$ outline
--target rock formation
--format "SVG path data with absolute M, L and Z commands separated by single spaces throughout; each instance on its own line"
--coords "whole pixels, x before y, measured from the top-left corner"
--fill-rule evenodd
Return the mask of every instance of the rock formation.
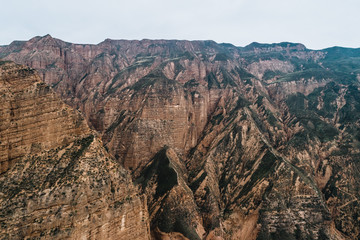
M 149 219 L 143 220 L 150 226 L 152 239 L 358 239 L 360 235 L 359 200 L 360 175 L 359 168 L 360 145 L 359 128 L 360 92 L 359 87 L 360 49 L 331 48 L 317 51 L 306 49 L 304 45 L 291 43 L 269 44 L 254 43 L 242 48 L 210 41 L 143 40 L 139 41 L 108 40 L 96 45 L 70 44 L 47 35 L 24 42 L 15 42 L 0 49 L 0 57 L 36 68 L 44 82 L 50 85 L 65 102 L 83 113 L 87 122 L 99 135 L 108 153 L 130 172 L 146 203 L 143 214 L 149 209 Z M 13 145 L 22 150 L 21 155 L 28 154 L 29 148 Z M 1 159 L 17 162 L 16 154 Z M 17 165 L 6 165 L 2 169 L 17 169 Z
M 1 156 L 0 195 L 0 239 L 65 239 L 148 239 L 149 235 L 147 207 L 144 198 L 140 196 L 128 173 L 116 162 L 112 158 L 103 147 L 101 141 L 88 127 L 81 114 L 64 104 L 47 85 L 42 82 L 33 69 L 8 62 L 0 62 L 0 89 L 1 103 L 0 110 L 1 114 L 0 125 Z

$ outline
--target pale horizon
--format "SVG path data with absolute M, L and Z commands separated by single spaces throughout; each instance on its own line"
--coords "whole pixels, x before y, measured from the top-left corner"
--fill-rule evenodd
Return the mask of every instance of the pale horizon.
M 16 40 L 26 41 L 36 36 L 43 36 L 47 34 L 67 42 L 85 44 L 97 44 L 108 38 L 112 39 L 137 40 L 145 39 L 186 40 L 212 40 L 218 43 L 229 43 L 239 47 L 243 47 L 253 42 L 266 43 L 292 42 L 304 44 L 307 48 L 317 50 L 335 46 L 356 48 L 360 48 L 360 33 L 353 28 L 360 23 L 360 15 L 356 14 L 360 6 L 360 2 L 353 0 L 345 0 L 341 2 L 330 0 L 326 1 L 294 0 L 290 1 L 280 0 L 269 1 L 261 0 L 225 0 L 221 2 L 213 0 L 205 1 L 192 1 L 188 0 L 173 2 L 162 0 L 151 1 L 141 0 L 125 1 L 105 0 L 101 2 L 94 0 L 87 0 L 54 2 L 42 0 L 21 0 L 2 3 L 2 14 L 0 20 L 4 23 L 0 31 L 0 45 L 7 45 Z

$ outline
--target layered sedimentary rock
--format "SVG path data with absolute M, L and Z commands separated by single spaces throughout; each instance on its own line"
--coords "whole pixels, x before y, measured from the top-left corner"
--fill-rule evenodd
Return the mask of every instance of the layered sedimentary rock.
M 165 147 L 155 155 L 141 173 L 140 177 L 137 180 L 148 200 L 149 212 L 151 221 L 150 223 L 154 238 L 166 239 L 167 233 L 178 232 L 177 236 L 169 236 L 167 237 L 178 239 L 202 239 L 206 234 L 202 224 L 202 219 L 197 210 L 197 206 L 194 198 L 193 193 L 187 184 L 187 179 L 186 168 L 173 149 Z
M 359 91 L 360 53 L 358 49 L 331 48 L 319 51 L 308 50 L 303 45 L 290 43 L 270 44 L 253 43 L 243 48 L 207 41 L 173 41 L 157 40 L 125 41 L 107 40 L 97 45 L 83 45 L 67 43 L 49 36 L 34 38 L 26 42 L 15 42 L 0 49 L 0 56 L 36 68 L 42 77 L 67 103 L 83 112 L 88 123 L 99 133 L 106 148 L 121 164 L 130 170 L 149 208 L 149 223 L 153 239 L 358 239 L 360 233 L 359 180 Z
M 40 152 L 43 149 L 50 149 L 55 148 L 72 141 L 77 137 L 90 133 L 89 129 L 80 114 L 64 104 L 50 89 L 46 84 L 42 82 L 33 69 L 5 62 L 1 62 L 1 80 L 0 93 L 1 97 L 0 116 L 0 123 L 1 129 L 0 142 L 1 146 L 0 159 L 1 164 L 0 173 L 5 172 L 10 167 L 19 159 L 28 154 Z
M 87 126 L 86 122 L 78 111 L 72 109 L 63 103 L 46 84 L 42 82 L 33 69 L 6 62 L 0 62 L 1 115 L 0 135 L 1 143 L 0 208 L 0 239 L 66 239 L 148 239 L 150 235 L 149 230 L 146 200 L 140 196 L 129 175 L 107 152 L 98 138 Z

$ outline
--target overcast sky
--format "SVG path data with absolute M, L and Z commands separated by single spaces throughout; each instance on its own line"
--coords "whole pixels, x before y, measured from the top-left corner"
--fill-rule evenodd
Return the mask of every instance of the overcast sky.
M 270 43 L 286 41 L 303 43 L 310 49 L 320 49 L 333 46 L 360 47 L 360 0 L 354 0 L 189 0 L 131 0 L 127 1 L 117 0 L 15 0 L 0 0 L 0 18 L 1 22 L 0 33 L 0 45 L 10 44 L 14 40 L 27 40 L 35 36 L 42 36 L 48 34 L 65 41 L 77 43 L 98 43 L 107 38 L 116 39 L 170 39 L 211 40 L 231 43 L 237 46 L 244 46 L 253 42 Z

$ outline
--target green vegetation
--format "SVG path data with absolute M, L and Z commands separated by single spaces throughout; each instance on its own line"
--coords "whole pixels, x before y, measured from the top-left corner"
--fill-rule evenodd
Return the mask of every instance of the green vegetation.
M 238 74 L 241 79 L 242 80 L 246 82 L 246 84 L 251 85 L 252 85 L 251 79 L 256 79 L 256 77 L 244 69 L 243 68 L 235 67 L 235 70 Z
M 187 59 L 191 61 L 195 59 L 193 58 L 195 58 L 193 54 L 188 51 L 186 51 L 181 55 L 179 56 L 182 58 Z
M 267 129 L 264 123 L 255 112 L 251 109 L 250 108 L 251 116 L 253 119 L 256 125 L 261 131 L 261 132 L 265 133 L 263 132 L 267 132 Z
M 65 168 L 58 168 L 54 171 L 50 172 L 47 176 L 45 182 L 47 187 L 50 187 L 54 185 L 56 181 L 62 177 L 64 177 L 70 173 L 74 169 L 75 165 L 80 157 L 84 154 L 83 153 L 89 146 L 93 141 L 94 139 L 94 135 L 90 135 L 90 136 L 75 141 L 74 146 L 78 146 L 79 148 L 80 149 L 71 152 L 70 155 L 70 161 Z
M 303 70 L 291 73 L 286 74 L 281 77 L 276 81 L 274 82 L 284 82 L 297 81 L 303 79 L 310 79 L 312 78 L 320 80 L 323 79 L 333 79 L 335 76 L 333 72 L 323 69 L 305 69 L 307 70 Z
M 281 52 L 275 52 L 277 51 L 271 52 L 272 51 L 267 52 L 265 51 L 260 53 L 248 52 L 242 53 L 243 55 L 241 56 L 245 57 L 246 61 L 250 64 L 254 62 L 257 62 L 261 60 L 268 60 L 277 59 L 283 61 L 287 59 L 283 55 L 287 53 L 285 51 Z
M 117 89 L 117 88 L 121 86 L 122 85 L 119 85 L 115 88 L 113 88 L 113 85 L 122 77 L 123 73 L 124 72 L 120 72 L 116 74 L 111 81 L 111 83 L 108 88 L 107 93 L 110 94 L 114 93 Z
M 174 80 L 169 79 L 159 70 L 155 70 L 141 79 L 131 86 L 128 88 L 137 92 L 140 92 L 145 89 L 156 84 L 159 84 L 163 89 L 167 88 L 166 90 L 176 87 L 178 83 Z
M 86 73 L 80 80 L 79 82 L 82 82 L 88 75 L 88 73 Z
M 305 104 L 309 100 L 303 94 L 299 93 L 289 96 L 286 102 L 292 115 L 297 117 L 289 124 L 294 125 L 299 122 L 304 128 L 304 132 L 296 134 L 290 141 L 290 145 L 294 146 L 298 145 L 301 149 L 307 140 L 307 135 L 310 139 L 314 139 L 315 136 L 322 142 L 326 142 L 332 140 L 338 133 L 338 131 L 332 124 L 328 123 L 320 118 L 316 111 L 310 110 L 313 106 L 314 104 L 310 102 L 310 109 Z M 313 100 L 314 98 L 312 95 L 311 97 Z
M 114 204 L 114 208 L 116 209 L 122 206 L 124 203 L 123 201 L 115 201 Z
M 156 79 L 149 77 L 145 77 L 141 79 L 131 86 L 130 89 L 137 91 L 141 90 L 153 85 L 155 83 Z
M 327 53 L 326 54 L 325 58 L 321 60 L 323 63 L 324 67 L 326 67 L 338 72 L 356 73 L 360 73 L 360 49 L 345 48 L 339 47 L 334 47 L 332 48 L 328 48 L 323 51 Z
M 267 118 L 268 123 L 273 126 L 277 126 L 277 122 L 278 122 L 274 115 L 273 114 L 270 110 L 266 109 L 265 114 Z
M 252 174 L 249 182 L 246 183 L 237 198 L 247 195 L 251 189 L 255 186 L 258 181 L 268 176 L 269 173 L 273 170 L 276 165 L 277 160 L 277 156 L 273 155 L 268 149 L 266 153 L 263 157 L 259 165 L 256 169 Z
M 357 87 L 357 86 L 353 85 L 350 85 L 344 97 L 346 101 L 346 104 L 340 109 L 339 114 L 340 119 L 339 122 L 342 123 L 354 123 L 360 120 L 360 92 Z
M 147 66 L 151 65 L 155 60 L 157 56 L 153 56 L 147 55 L 149 56 L 140 55 L 140 54 L 136 56 L 136 60 L 134 64 L 134 65 Z
M 263 98 L 265 98 L 261 95 L 260 94 L 257 98 L 256 102 L 255 103 L 256 105 L 261 106 L 262 106 L 263 102 Z
M 199 86 L 199 83 L 194 79 L 192 79 L 190 80 L 184 84 L 185 89 L 186 88 L 190 88 Z
M 56 62 L 53 62 L 53 63 L 46 65 L 45 69 L 46 68 L 47 69 L 54 68 L 58 67 L 56 66 Z
M 225 53 L 217 53 L 214 59 L 214 61 L 226 61 L 232 59 Z
M 212 117 L 210 120 L 210 121 L 212 125 L 216 125 L 220 123 L 224 118 L 223 114 L 221 112 L 220 114 L 213 116 Z
M 24 177 L 21 177 L 21 181 L 12 180 L 12 185 L 3 185 L 4 181 L 0 183 L 0 187 L 8 199 L 12 199 L 20 194 L 26 194 L 34 192 L 37 190 L 41 191 L 47 188 L 50 188 L 56 184 L 60 184 L 69 182 L 70 178 L 74 180 L 77 178 L 72 173 L 79 159 L 83 154 L 83 153 L 89 146 L 95 137 L 91 134 L 90 136 L 76 140 L 72 148 L 68 149 L 64 155 L 60 159 L 53 157 L 60 149 L 52 150 L 46 155 L 40 157 L 34 156 L 30 158 L 26 158 L 19 162 L 13 167 L 19 171 L 24 171 Z M 43 176 L 36 175 L 32 174 L 39 168 L 41 169 L 45 164 L 47 171 Z M 66 194 L 61 193 L 63 197 Z M 48 167 L 52 165 L 52 169 Z M 23 168 L 27 166 L 25 170 Z M 28 197 L 32 199 L 32 196 Z
M 272 79 L 276 77 L 280 77 L 286 74 L 286 73 L 276 70 L 277 71 L 266 70 L 263 75 L 262 79 L 264 80 L 268 80 Z
M 309 139 L 306 132 L 302 131 L 297 133 L 290 139 L 289 143 L 288 141 L 289 146 L 291 146 L 298 149 L 299 150 L 304 150 L 308 147 L 306 147 L 306 143 L 308 143 Z
M 25 77 L 23 76 L 27 76 L 35 74 L 35 70 L 30 68 L 23 68 L 19 70 L 18 71 L 19 75 Z
M 252 104 L 246 99 L 240 96 L 239 95 L 236 103 L 236 106 L 229 112 L 229 116 L 233 116 L 235 114 L 241 109 L 245 107 L 247 107 Z M 246 119 L 246 116 L 242 116 L 242 120 Z
M 11 63 L 11 61 L 4 61 L 0 60 L 0 66 L 3 65 L 8 64 L 6 63 Z
M 108 88 L 107 93 L 110 94 L 115 93 L 117 89 L 123 85 L 127 77 L 134 72 L 139 68 L 144 68 L 152 65 L 155 59 L 155 56 L 143 57 L 138 57 L 136 58 L 136 62 L 129 66 L 122 69 L 115 75 L 111 81 L 111 83 Z M 119 83 L 118 83 L 116 87 L 112 87 L 120 80 L 125 80 Z
M 234 79 L 227 70 L 223 69 L 221 69 L 221 73 L 223 77 L 223 79 L 222 84 L 224 88 L 227 86 L 236 87 L 237 85 Z
M 227 86 L 236 87 L 237 85 L 234 78 L 233 77 L 228 71 L 224 69 L 220 69 L 220 73 L 222 78 L 222 82 L 220 82 L 213 72 L 211 72 L 207 75 L 206 79 L 208 83 L 208 89 L 215 89 L 213 88 L 223 89 L 227 87 Z M 234 71 L 231 72 L 234 74 Z
M 219 82 L 214 74 L 215 73 L 210 72 L 208 76 L 207 75 L 206 79 L 208 83 L 208 89 L 217 88 L 221 88 L 221 86 Z
M 245 107 L 249 106 L 251 103 L 246 99 L 240 96 L 239 96 L 237 100 L 235 109 L 238 110 Z
M 314 111 L 321 116 L 327 118 L 332 118 L 337 109 L 337 106 L 335 101 L 338 96 L 339 91 L 339 87 L 333 82 L 331 82 L 324 87 L 323 87 L 315 89 L 312 93 L 307 96 L 307 98 L 309 101 L 308 106 L 309 104 L 309 110 Z M 323 104 L 322 108 L 318 110 L 319 98 L 322 98 Z
M 255 48 L 259 48 L 266 49 L 280 47 L 284 48 L 291 47 L 295 47 L 299 45 L 299 43 L 285 42 L 275 43 L 267 44 L 269 43 L 264 43 L 252 42 L 252 43 L 244 47 L 243 50 L 250 51 L 250 50 L 254 50 Z M 296 51 L 295 48 L 294 51 Z

